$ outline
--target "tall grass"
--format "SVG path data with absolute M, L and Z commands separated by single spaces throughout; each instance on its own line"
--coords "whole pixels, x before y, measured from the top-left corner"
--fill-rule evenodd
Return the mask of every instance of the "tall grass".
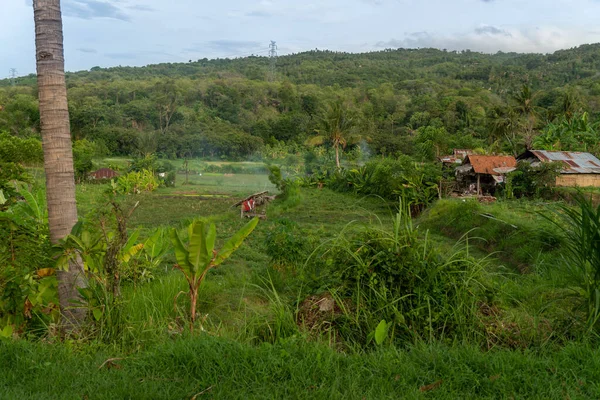
M 329 290 L 337 299 L 337 303 L 344 313 L 334 322 L 341 336 L 354 345 L 362 346 L 373 342 L 374 332 L 383 319 L 388 327 L 389 343 L 399 343 L 444 340 L 469 340 L 478 334 L 479 327 L 476 320 L 477 306 L 484 286 L 479 279 L 484 264 L 469 255 L 468 247 L 461 241 L 447 254 L 442 254 L 428 238 L 427 232 L 422 235 L 413 227 L 408 205 L 401 204 L 391 230 L 383 228 L 372 228 L 357 234 L 342 232 L 320 256 L 315 258 L 316 267 L 328 272 L 318 278 L 330 282 Z
M 600 206 L 594 207 L 590 199 L 586 198 L 582 193 L 578 193 L 573 196 L 577 207 L 571 207 L 567 205 L 561 205 L 555 215 L 559 218 L 555 219 L 548 217 L 562 232 L 565 238 L 566 258 L 568 269 L 575 285 L 573 289 L 585 300 L 587 320 L 586 324 L 589 331 L 597 327 L 600 317 Z

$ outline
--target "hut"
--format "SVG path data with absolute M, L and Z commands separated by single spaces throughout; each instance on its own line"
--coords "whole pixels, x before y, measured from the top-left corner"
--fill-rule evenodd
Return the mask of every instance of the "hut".
M 490 194 L 493 194 L 497 185 L 504 182 L 504 176 L 511 171 L 515 170 L 517 163 L 515 158 L 511 156 L 483 155 L 467 155 L 463 161 L 462 165 L 456 168 L 455 171 L 458 185 L 464 192 L 482 195 L 484 191 Z
M 463 161 L 466 156 L 473 154 L 473 150 L 467 149 L 454 149 L 452 155 L 445 156 L 439 157 L 439 161 L 445 166 L 451 166 L 460 165 Z
M 106 179 L 110 179 L 114 178 L 118 176 L 117 172 L 109 168 L 102 168 L 89 174 L 90 179 L 97 180 Z
M 559 175 L 556 179 L 556 186 L 571 187 L 600 187 L 600 160 L 591 154 L 586 152 L 549 151 L 543 150 L 529 150 L 517 157 L 518 161 L 530 162 L 532 166 L 536 166 L 542 163 L 553 162 L 558 162 L 562 164 L 562 168 Z

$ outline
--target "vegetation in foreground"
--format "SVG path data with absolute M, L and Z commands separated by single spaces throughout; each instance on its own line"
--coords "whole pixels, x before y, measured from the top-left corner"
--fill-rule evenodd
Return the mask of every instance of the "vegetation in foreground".
M 225 265 L 210 273 L 198 293 L 198 311 L 193 334 L 189 332 L 189 301 L 179 294 L 189 286 L 178 271 L 173 271 L 175 256 L 167 254 L 157 262 L 144 250 L 132 255 L 133 262 L 123 264 L 120 297 L 107 300 L 104 285 L 98 285 L 87 302 L 92 323 L 80 340 L 60 343 L 55 333 L 56 310 L 46 308 L 53 300 L 52 277 L 34 277 L 19 284 L 22 298 L 34 299 L 31 319 L 23 317 L 25 309 L 3 309 L 17 328 L 2 340 L 2 365 L 16 365 L 2 378 L 3 397 L 101 398 L 136 394 L 137 398 L 190 398 L 198 393 L 215 398 L 255 397 L 347 398 L 426 397 L 504 396 L 527 397 L 598 397 L 594 325 L 587 322 L 586 297 L 577 293 L 578 284 L 561 258 L 568 240 L 554 223 L 558 218 L 540 216 L 546 204 L 525 200 L 508 200 L 489 205 L 450 199 L 436 202 L 413 222 L 397 206 L 381 198 L 308 187 L 297 187 L 268 207 L 268 220 L 259 223 L 255 231 Z M 139 202 L 128 221 L 130 237 L 137 231 L 136 243 L 146 243 L 167 227 L 183 228 L 199 217 L 208 218 L 218 226 L 218 244 L 242 227 L 238 212 L 228 208 L 241 193 L 273 187 L 265 175 L 193 175 L 185 186 L 179 173 L 177 186 L 123 196 L 122 206 L 125 211 Z M 78 184 L 81 214 L 85 221 L 110 221 L 103 195 L 110 185 Z M 43 225 L 43 196 L 38 195 L 39 213 L 17 212 L 31 224 L 36 214 Z M 54 392 L 56 378 L 70 381 L 67 391 Z M 28 385 L 17 378 L 38 371 Z M 23 191 L 27 201 L 17 203 L 21 209 L 35 201 Z M 85 380 L 70 378 L 85 370 Z M 320 305 L 329 302 L 334 306 L 321 310 Z M 41 254 L 41 250 L 28 251 L 22 254 Z M 30 340 L 9 340 L 10 335 Z
M 120 354 L 108 348 L 75 349 L 63 346 L 24 342 L 10 344 L 0 343 L 0 364 L 4 366 L 0 380 L 0 398 L 15 398 L 111 399 L 115 398 L 168 399 L 212 398 L 219 399 L 269 399 L 278 398 L 301 399 L 342 399 L 441 398 L 445 399 L 468 398 L 536 398 L 553 399 L 576 398 L 596 398 L 600 395 L 599 380 L 600 355 L 596 347 L 583 344 L 571 344 L 559 350 L 541 352 L 500 350 L 488 352 L 467 345 L 455 346 L 436 345 L 411 347 L 406 349 L 385 348 L 366 354 L 343 354 L 317 343 L 311 343 L 299 338 L 271 345 L 250 346 L 223 338 L 203 335 L 166 342 L 140 353 Z

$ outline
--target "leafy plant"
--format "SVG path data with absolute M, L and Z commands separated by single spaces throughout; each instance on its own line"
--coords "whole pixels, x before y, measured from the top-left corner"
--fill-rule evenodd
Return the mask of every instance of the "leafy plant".
M 596 208 L 582 193 L 578 193 L 573 196 L 576 204 L 575 208 L 565 205 L 560 206 L 554 214 L 558 219 L 553 218 L 547 214 L 541 214 L 561 229 L 565 239 L 564 246 L 568 251 L 566 257 L 570 272 L 575 283 L 576 293 L 585 299 L 587 320 L 586 325 L 590 331 L 596 328 L 600 319 L 600 205 Z
M 389 337 L 392 342 L 398 339 L 425 339 L 430 341 L 447 338 L 467 337 L 476 330 L 475 316 L 478 288 L 478 276 L 481 264 L 473 259 L 458 246 L 452 254 L 444 255 L 428 240 L 426 233 L 422 238 L 413 226 L 407 204 L 402 204 L 394 220 L 392 232 L 382 229 L 371 229 L 352 235 L 343 232 L 322 256 L 314 260 L 329 271 L 328 280 L 341 298 L 337 303 L 342 307 L 345 297 L 348 301 L 343 319 L 338 321 L 338 328 L 345 338 L 361 343 L 374 341 L 379 344 Z
M 148 191 L 150 192 L 156 190 L 160 184 L 154 173 L 150 170 L 145 169 L 138 172 L 131 172 L 125 175 L 118 177 L 116 183 L 115 181 L 111 181 L 112 192 L 119 194 L 138 194 L 144 191 Z
M 241 245 L 246 237 L 252 232 L 258 223 L 258 218 L 254 218 L 231 237 L 222 247 L 219 251 L 215 250 L 216 234 L 215 224 L 200 220 L 192 222 L 188 228 L 189 240 L 187 246 L 183 243 L 176 229 L 171 230 L 171 239 L 174 246 L 177 263 L 174 267 L 181 271 L 187 280 L 189 287 L 191 330 L 195 322 L 198 291 L 208 272 L 212 269 L 217 267 L 233 254 Z
M 277 269 L 286 269 L 291 268 L 302 263 L 306 260 L 309 244 L 306 233 L 301 231 L 297 223 L 286 218 L 280 218 L 276 223 L 269 231 L 266 238 L 266 249 L 267 253 L 271 259 L 271 264 Z
M 523 161 L 518 163 L 516 170 L 508 174 L 507 179 L 507 183 L 505 188 L 507 197 L 512 198 L 513 196 L 517 198 L 526 197 L 544 197 L 549 195 L 555 186 L 556 179 L 559 175 L 562 167 L 560 163 L 542 163 L 538 166 L 533 166 L 527 162 Z
M 161 228 L 156 230 L 153 234 L 142 243 L 142 251 L 136 256 L 131 258 L 124 266 L 122 275 L 122 279 L 132 281 L 135 283 L 141 283 L 148 282 L 154 279 L 153 272 L 157 270 L 160 265 L 163 261 L 164 257 L 171 248 L 171 244 L 165 234 L 165 230 Z
M 29 192 L 24 185 L 17 186 L 18 194 L 23 200 L 9 206 L 7 210 L 0 213 L 0 329 L 9 332 L 19 334 L 37 322 L 50 323 L 57 315 L 56 280 L 52 261 L 49 256 L 51 247 L 46 218 L 43 191 Z
M 152 237 L 144 243 L 138 243 L 140 231 L 136 230 L 129 234 L 127 230 L 127 220 L 135 208 L 135 205 L 127 215 L 113 197 L 109 202 L 110 209 L 105 205 L 100 208 L 92 223 L 78 222 L 73 228 L 71 232 L 54 247 L 57 267 L 64 268 L 73 260 L 82 263 L 88 279 L 88 286 L 80 290 L 80 294 L 83 300 L 80 307 L 86 307 L 91 316 L 100 338 L 109 341 L 114 340 L 122 334 L 125 327 L 122 314 L 121 281 L 133 267 L 142 258 L 141 253 L 145 243 L 153 244 Z M 165 254 L 156 250 L 148 250 L 152 256 L 161 256 Z
M 414 211 L 421 211 L 423 207 L 432 202 L 438 195 L 438 184 L 441 177 L 441 168 L 431 163 L 417 163 L 409 157 L 404 156 L 396 159 L 373 160 L 361 167 L 337 172 L 331 176 L 328 182 L 329 187 L 338 191 L 349 191 L 363 195 L 376 195 L 388 200 L 396 202 L 400 196 L 410 204 Z

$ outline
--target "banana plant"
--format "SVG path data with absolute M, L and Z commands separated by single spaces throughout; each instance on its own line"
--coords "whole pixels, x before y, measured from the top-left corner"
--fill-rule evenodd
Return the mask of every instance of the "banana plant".
M 157 229 L 155 233 L 146 240 L 143 244 L 143 252 L 146 260 L 153 269 L 158 267 L 166 253 L 170 250 L 170 243 L 166 240 L 165 236 L 165 230 L 161 228 L 162 229 Z
M 195 322 L 198 291 L 208 272 L 221 264 L 239 248 L 245 239 L 254 229 L 258 223 L 258 218 L 254 218 L 231 237 L 222 247 L 219 251 L 215 250 L 216 232 L 215 224 L 200 220 L 194 222 L 188 226 L 189 240 L 187 246 L 183 243 L 176 229 L 171 230 L 171 239 L 174 247 L 177 263 L 174 267 L 182 272 L 188 283 L 189 287 L 190 309 L 191 321 L 190 330 L 192 330 Z
M 106 261 L 107 243 L 114 239 L 115 232 L 108 232 L 105 238 L 101 232 L 95 232 L 85 229 L 82 223 L 78 222 L 73 228 L 71 234 L 67 235 L 55 248 L 54 254 L 57 259 L 57 266 L 60 268 L 66 268 L 70 260 L 78 256 L 82 259 L 86 271 L 103 276 L 106 275 L 105 265 Z M 127 263 L 143 249 L 144 243 L 136 243 L 141 231 L 135 230 L 129 237 L 116 256 L 119 263 Z

